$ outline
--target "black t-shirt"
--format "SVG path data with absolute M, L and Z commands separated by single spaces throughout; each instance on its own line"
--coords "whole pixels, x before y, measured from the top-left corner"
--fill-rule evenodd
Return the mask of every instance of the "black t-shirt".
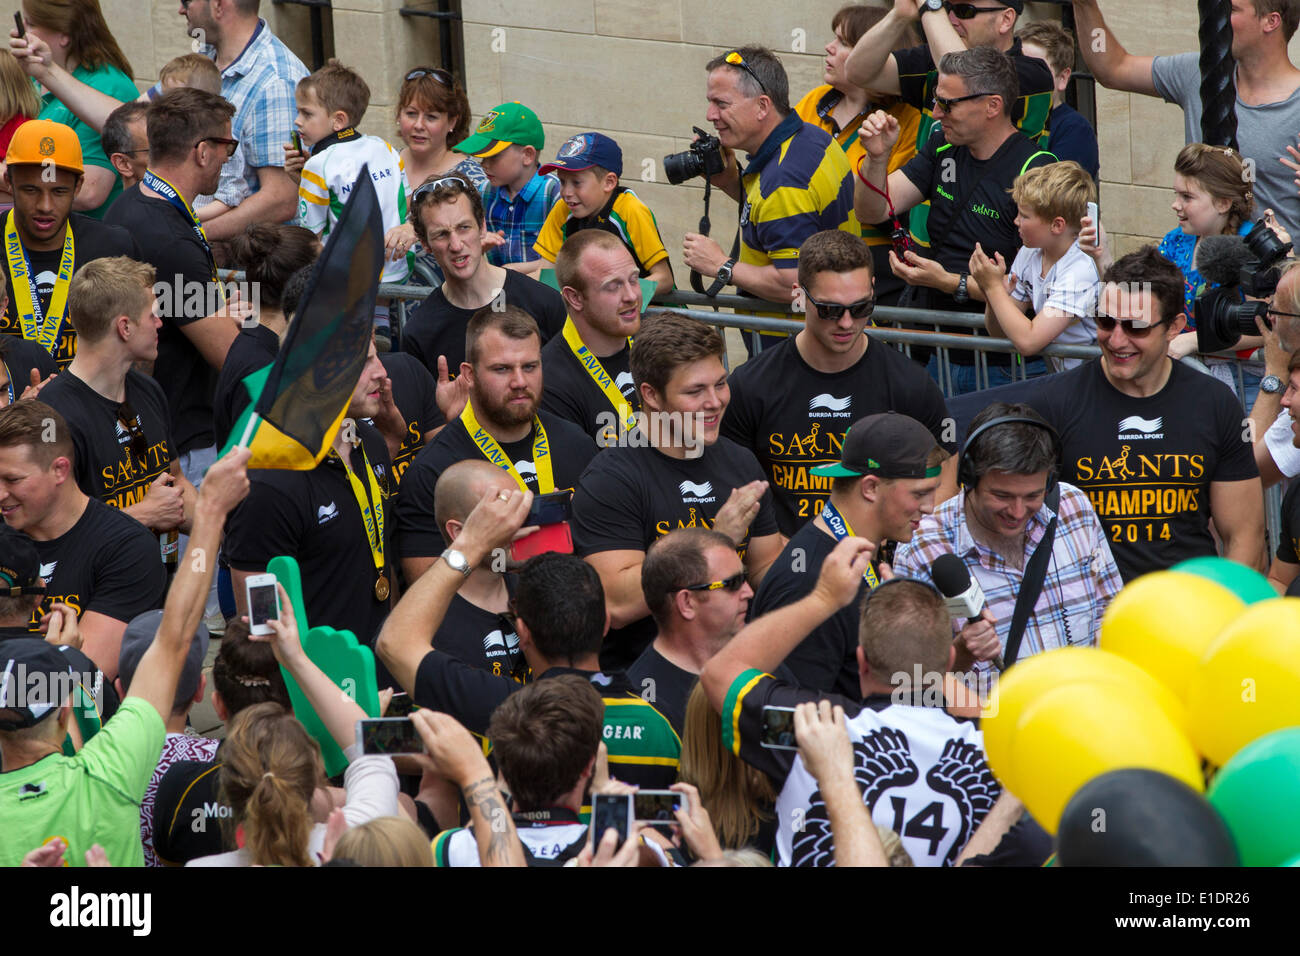
M 137 454 L 131 432 L 122 422 L 119 403 L 105 398 L 66 369 L 41 391 L 40 398 L 62 414 L 71 427 L 74 450 L 76 480 L 84 493 L 120 509 L 127 508 L 143 500 L 151 483 L 161 474 L 168 471 L 175 457 L 165 397 L 160 386 L 149 377 L 131 368 L 125 379 L 126 403 L 135 414 L 134 427 L 145 436 L 147 451 L 143 461 Z
M 693 689 L 698 680 L 698 675 L 682 669 L 659 653 L 652 642 L 628 669 L 627 674 L 630 683 L 667 718 L 679 735 L 683 734 L 688 700 Z
M 624 429 L 621 416 L 572 350 L 562 335 L 557 335 L 542 350 L 544 386 L 541 404 L 544 409 L 559 417 L 576 424 L 600 443 L 611 435 L 615 436 Z M 635 411 L 642 407 L 630 371 L 630 346 L 626 345 L 613 355 L 599 357 L 599 365 Z
M 465 358 L 465 333 L 469 321 L 478 309 L 463 309 L 453 305 L 447 299 L 444 291 L 440 286 L 424 300 L 409 316 L 402 334 L 402 349 L 419 360 L 436 379 L 439 355 L 446 356 L 449 374 L 456 377 Z M 560 292 L 534 279 L 512 270 L 507 270 L 500 301 L 521 308 L 536 320 L 543 344 L 560 333 L 568 313 Z
M 456 462 L 471 459 L 488 459 L 474 442 L 459 418 L 446 426 L 431 443 L 417 454 L 406 472 L 397 507 L 398 548 L 401 557 L 435 557 L 441 554 L 445 545 L 434 515 L 436 483 L 441 473 Z M 556 490 L 576 487 L 580 476 L 597 451 L 594 442 L 579 428 L 546 412 L 539 412 L 538 416 L 546 433 L 552 459 L 554 486 Z M 504 443 L 500 446 L 531 491 L 539 493 L 533 457 L 534 432 L 519 441 Z
M 73 276 L 84 264 L 99 258 L 126 256 L 138 260 L 142 258 L 139 246 L 128 230 L 73 212 L 68 219 L 72 229 L 74 248 Z M 40 302 L 42 315 L 48 315 L 49 305 L 63 252 L 61 244 L 57 249 L 46 251 L 26 251 Z M 23 334 L 7 259 L 4 265 L 5 291 L 8 297 L 9 306 L 0 318 L 0 333 L 21 338 Z M 65 311 L 63 326 L 60 330 L 54 357 L 60 369 L 66 366 L 75 354 L 76 333 Z M 10 212 L 0 215 L 0 236 L 8 229 Z M 23 380 L 24 387 L 30 382 Z
M 41 381 L 57 371 L 57 366 L 53 357 L 37 343 L 13 335 L 0 335 L 0 358 L 3 362 L 12 388 L 12 400 L 16 401 L 21 397 L 23 390 L 31 384 L 31 371 L 35 368 Z M 0 316 L 0 322 L 5 321 Z
M 393 400 L 406 422 L 406 433 L 400 448 L 393 462 L 393 475 L 398 485 L 417 452 L 425 446 L 424 434 L 445 424 L 445 419 L 436 402 L 436 379 L 414 356 L 399 352 L 382 353 L 380 358 L 391 381 Z
M 783 661 L 801 688 L 839 694 L 856 701 L 861 699 L 856 650 L 859 645 L 859 604 L 869 587 L 864 579 L 857 599 L 837 612 L 811 632 Z M 748 616 L 750 620 L 795 602 L 810 593 L 815 586 L 824 561 L 835 546 L 835 539 L 810 521 L 795 534 L 765 575 L 750 606 Z
M 182 866 L 189 861 L 221 852 L 225 849 L 220 821 L 230 810 L 219 801 L 220 755 L 218 751 L 218 759 L 210 762 L 192 760 L 173 763 L 162 775 L 156 791 L 154 803 L 154 850 L 163 866 Z
M 573 532 L 576 552 L 583 556 L 614 550 L 646 551 L 654 541 L 679 527 L 711 527 L 714 517 L 736 487 L 766 478 L 753 453 L 722 436 L 696 459 L 675 459 L 651 447 L 623 447 L 603 449 L 593 460 L 580 480 L 573 502 Z M 655 635 L 654 619 L 647 617 L 609 632 L 602 649 L 602 666 L 612 667 L 620 661 L 634 662 Z M 739 556 L 744 559 L 750 538 L 779 533 L 769 488 L 744 540 L 736 543 Z
M 244 378 L 274 361 L 277 356 L 280 342 L 278 334 L 266 327 L 259 324 L 242 330 L 232 343 L 215 384 L 213 399 L 213 422 L 216 445 L 219 449 L 225 445 L 236 422 L 252 400 L 243 384 Z
M 1279 541 L 1276 556 L 1279 560 L 1291 564 L 1300 564 L 1300 481 L 1291 481 L 1282 500 L 1280 512 L 1281 523 Z
M 125 226 L 138 240 L 142 255 L 136 256 L 153 265 L 166 292 L 158 297 L 158 313 L 162 319 L 153 377 L 160 383 L 168 400 L 177 455 L 214 444 L 212 400 L 217 374 L 182 330 L 182 326 L 204 318 L 220 307 L 221 299 L 209 286 L 214 272 L 211 252 L 194 232 L 193 223 L 167 201 L 142 195 L 139 183 L 123 192 L 105 214 L 105 222 Z
M 1143 399 L 1124 396 L 1108 382 L 1098 359 L 1051 377 L 1031 401 L 1061 435 L 1064 460 L 1060 478 L 1086 491 L 1104 528 L 1121 575 L 1126 582 L 1146 572 L 1163 569 L 1190 558 L 1217 553 L 1210 529 L 1210 483 L 1239 481 L 1259 477 L 1250 443 L 1243 440 L 1242 407 L 1231 390 L 1210 377 L 1173 361 L 1170 379 L 1157 394 Z
M 252 470 L 250 494 L 229 517 L 223 551 L 232 570 L 262 573 L 270 559 L 280 554 L 296 558 L 301 570 L 304 602 L 309 626 L 323 625 L 352 632 L 361 644 L 371 644 L 388 612 L 390 601 L 377 599 L 374 592 L 377 575 L 359 506 L 342 462 L 332 454 L 311 471 Z M 392 546 L 393 524 L 388 500 L 391 493 L 391 464 L 386 443 L 377 430 L 363 422 L 356 423 L 361 446 L 351 452 L 352 467 L 360 478 L 364 469 L 362 448 L 378 481 L 384 504 L 385 571 L 391 587 L 396 559 Z
M 955 435 L 945 435 L 948 412 L 940 389 L 915 362 L 884 342 L 872 342 L 856 365 L 839 373 L 816 372 L 801 356 L 793 336 L 747 360 L 729 376 L 731 397 L 722 424 L 722 434 L 756 454 L 772 486 L 778 526 L 787 537 L 821 512 L 833 480 L 809 474 L 812 467 L 839 461 L 844 433 L 853 422 L 869 414 L 896 411 L 920 421 L 949 452 L 956 453 Z
M 29 629 L 36 633 L 40 617 L 56 602 L 68 604 L 81 616 L 89 610 L 126 623 L 142 612 L 162 607 L 167 583 L 156 536 L 129 516 L 91 497 L 79 521 L 59 538 L 35 543 L 48 591 L 29 623 Z
M 477 669 L 499 676 L 522 678 L 527 672 L 527 665 L 519 648 L 519 638 L 508 617 L 476 606 L 459 594 L 454 594 L 433 640 L 433 647 Z

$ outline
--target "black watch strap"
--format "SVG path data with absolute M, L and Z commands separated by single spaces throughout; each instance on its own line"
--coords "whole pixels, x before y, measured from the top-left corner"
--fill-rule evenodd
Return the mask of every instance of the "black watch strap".
M 734 258 L 729 258 L 724 264 L 719 273 L 711 285 L 705 290 L 704 294 L 711 298 L 717 296 L 725 286 L 731 283 L 731 279 L 736 261 Z

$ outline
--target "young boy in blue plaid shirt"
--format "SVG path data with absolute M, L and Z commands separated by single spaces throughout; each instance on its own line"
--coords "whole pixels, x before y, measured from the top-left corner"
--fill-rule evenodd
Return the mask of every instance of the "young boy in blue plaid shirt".
M 488 251 L 488 260 L 501 267 L 512 262 L 528 262 L 540 258 L 533 248 L 547 216 L 560 197 L 560 183 L 553 174 L 538 175 L 539 155 L 544 147 L 544 132 L 539 119 L 533 111 L 516 101 L 498 105 L 486 114 L 474 134 L 454 146 L 456 151 L 477 157 L 490 184 L 483 196 L 487 231 L 502 237 L 504 242 Z

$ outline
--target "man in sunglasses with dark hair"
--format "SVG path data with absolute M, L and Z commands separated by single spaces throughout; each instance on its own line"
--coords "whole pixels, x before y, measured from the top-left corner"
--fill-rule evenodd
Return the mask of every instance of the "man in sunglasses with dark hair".
M 793 285 L 794 302 L 805 305 L 805 326 L 799 333 L 742 364 L 729 377 L 731 397 L 722 425 L 722 435 L 753 451 L 769 478 L 779 530 L 788 537 L 819 514 L 831 489 L 831 479 L 812 476 L 810 468 L 837 460 L 848 424 L 873 412 L 898 411 L 921 422 L 949 452 L 956 452 L 956 437 L 940 388 L 912 361 L 886 343 L 872 343 L 866 334 L 874 308 L 871 249 L 851 234 L 829 229 L 811 236 L 799 249 L 798 282 Z M 955 473 L 949 467 L 938 498 L 942 501 L 955 491 Z
M 1187 559 L 1217 554 L 1261 570 L 1264 512 L 1261 482 L 1239 402 L 1230 388 L 1168 357 L 1168 343 L 1185 328 L 1182 273 L 1150 245 L 1118 259 L 1105 273 L 1096 319 L 1100 358 L 1052 377 L 1031 402 L 1059 432 L 1063 451 L 1061 479 L 1087 492 L 1106 534 L 1124 581 Z

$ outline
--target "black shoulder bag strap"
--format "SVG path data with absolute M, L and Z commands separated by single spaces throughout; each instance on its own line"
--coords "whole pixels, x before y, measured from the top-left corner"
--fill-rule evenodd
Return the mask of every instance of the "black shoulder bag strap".
M 1043 536 L 1026 565 L 1021 587 L 1015 605 L 1003 657 L 1006 668 L 1010 668 L 1015 662 L 1027 623 L 1043 587 L 1047 568 L 1051 555 L 1059 511 L 1060 495 L 1059 482 L 1045 496 L 1044 503 L 1053 510 L 1053 516 L 1049 522 Z

